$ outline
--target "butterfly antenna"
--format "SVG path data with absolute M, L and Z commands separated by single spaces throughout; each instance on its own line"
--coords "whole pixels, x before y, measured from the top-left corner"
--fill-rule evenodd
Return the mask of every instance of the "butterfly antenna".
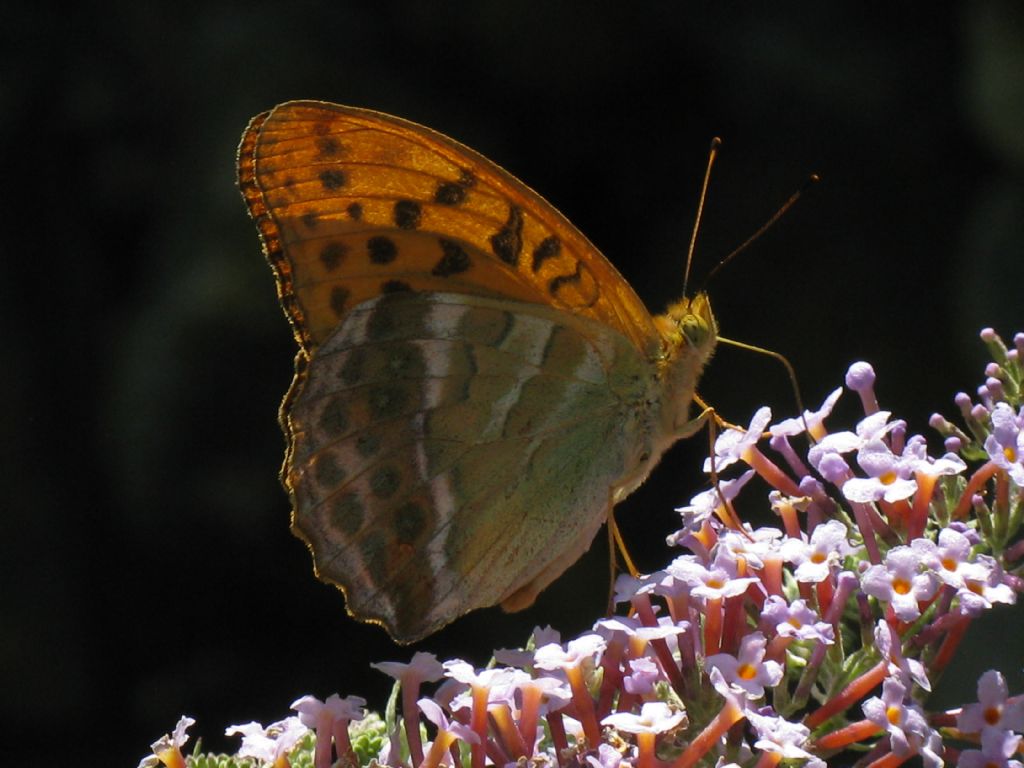
M 802 186 L 788 198 L 778 210 L 757 230 L 741 244 L 721 260 L 709 273 L 704 280 L 702 287 L 707 285 L 718 271 L 758 239 L 782 217 L 810 187 L 820 181 L 820 177 L 816 174 L 811 174 Z
M 720 137 L 714 137 L 711 142 L 706 169 L 699 198 L 698 207 L 689 244 L 685 268 L 682 296 L 687 296 L 687 288 L 695 246 L 707 193 L 712 167 L 722 143 Z

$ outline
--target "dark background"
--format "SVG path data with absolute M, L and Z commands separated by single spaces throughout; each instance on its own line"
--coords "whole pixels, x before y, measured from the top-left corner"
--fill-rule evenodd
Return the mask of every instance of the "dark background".
M 677 296 L 708 140 L 724 137 L 697 253 L 698 276 L 755 229 L 813 171 L 824 182 L 711 285 L 723 335 L 784 352 L 795 365 L 808 403 L 818 403 L 857 358 L 875 363 L 882 402 L 923 431 L 929 415 L 981 381 L 980 327 L 993 324 L 1009 339 L 1024 323 L 1021 255 L 1024 251 L 1024 16 L 1015 2 L 914 5 L 913 9 L 856 3 L 789 5 L 702 3 L 525 3 L 488 0 L 468 3 L 85 3 L 58 12 L 41 3 L 5 5 L 0 124 L 4 146 L 3 394 L 3 512 L 0 522 L 0 676 L 5 753 L 48 763 L 134 765 L 183 712 L 199 718 L 194 732 L 219 749 L 226 724 L 279 719 L 299 694 L 362 694 L 382 708 L 389 682 L 367 662 L 410 657 L 379 630 L 347 619 L 339 593 L 314 581 L 307 552 L 288 532 L 286 499 L 276 480 L 283 447 L 275 412 L 291 376 L 293 343 L 234 180 L 235 145 L 249 118 L 283 100 L 312 97 L 387 111 L 438 129 L 492 158 L 545 195 L 607 254 L 655 311 Z M 519 644 L 537 622 L 579 633 L 601 612 L 607 573 L 600 544 L 525 616 L 479 611 L 419 647 L 483 664 L 494 646 Z M 671 511 L 703 486 L 696 466 L 706 443 L 699 437 L 675 450 L 618 514 L 645 567 L 656 568 L 670 556 L 661 542 L 679 518 Z M 781 417 L 795 411 L 782 369 L 770 360 L 723 348 L 700 389 L 728 418 L 744 422 L 764 402 Z M 1010 676 L 1019 671 L 1021 642 L 1001 618 L 989 639 L 976 634 L 959 670 L 970 681 L 1003 647 Z M 952 700 L 973 700 L 973 683 L 961 683 Z

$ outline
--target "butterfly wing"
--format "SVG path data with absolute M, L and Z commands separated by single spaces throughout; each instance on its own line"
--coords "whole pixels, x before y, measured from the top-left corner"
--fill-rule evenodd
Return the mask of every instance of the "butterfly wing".
M 261 233 L 265 251 L 277 275 L 279 294 L 301 346 L 308 353 L 324 340 L 350 309 L 367 299 L 392 290 L 443 291 L 489 295 L 548 305 L 598 320 L 628 337 L 640 349 L 647 350 L 656 336 L 650 314 L 629 285 L 587 239 L 540 196 L 481 155 L 432 130 L 382 113 L 319 102 L 289 102 L 253 119 L 243 137 L 238 156 L 240 187 Z
M 382 623 L 396 640 L 411 643 L 471 610 L 504 601 L 521 608 L 583 553 L 608 514 L 611 484 L 649 448 L 649 432 L 639 427 L 652 383 L 646 363 L 629 340 L 604 324 L 534 304 L 462 294 L 408 292 L 383 296 L 358 305 L 319 349 L 291 409 L 292 453 L 285 483 L 293 492 L 295 530 L 311 545 L 318 576 L 343 588 L 349 609 L 357 618 Z

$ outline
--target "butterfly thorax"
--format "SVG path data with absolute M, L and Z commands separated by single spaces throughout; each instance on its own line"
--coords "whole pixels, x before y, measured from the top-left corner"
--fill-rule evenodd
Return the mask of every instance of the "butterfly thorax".
M 717 339 L 717 327 L 706 294 L 701 293 L 691 299 L 683 299 L 670 306 L 665 313 L 652 318 L 660 336 L 658 351 L 652 361 L 651 378 L 648 385 L 646 407 L 638 409 L 639 429 L 645 437 L 634 445 L 637 452 L 626 464 L 627 470 L 612 487 L 612 498 L 616 503 L 629 495 L 645 480 L 664 452 L 678 440 L 691 434 L 698 425 L 691 418 L 690 407 L 701 372 L 712 355 Z

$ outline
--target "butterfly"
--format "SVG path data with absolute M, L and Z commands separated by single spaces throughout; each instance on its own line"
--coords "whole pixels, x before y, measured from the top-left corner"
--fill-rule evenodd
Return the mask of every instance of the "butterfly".
M 668 447 L 700 426 L 689 414 L 698 379 L 717 342 L 717 325 L 705 293 L 682 299 L 654 317 L 611 263 L 550 204 L 507 172 L 472 150 L 428 128 L 378 112 L 321 102 L 288 102 L 251 119 L 237 152 L 239 185 L 276 278 L 277 292 L 298 344 L 294 379 L 279 412 L 287 446 L 281 477 L 292 503 L 292 529 L 312 551 L 316 575 L 343 590 L 350 615 L 382 626 L 399 643 L 418 641 L 473 609 L 500 604 L 510 612 L 530 606 L 538 594 L 584 553 L 615 505 L 641 484 Z

